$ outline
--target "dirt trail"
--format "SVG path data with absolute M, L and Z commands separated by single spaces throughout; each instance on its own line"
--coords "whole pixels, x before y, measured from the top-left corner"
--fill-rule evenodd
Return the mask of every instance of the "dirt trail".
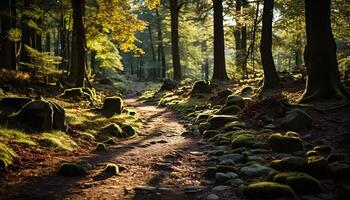
M 202 153 L 208 147 L 199 145 L 197 139 L 180 136 L 186 130 L 176 114 L 164 108 L 159 108 L 155 106 L 142 105 L 135 98 L 125 99 L 125 103 L 135 107 L 137 111 L 141 114 L 144 126 L 139 136 L 134 138 L 118 142 L 116 145 L 110 145 L 108 153 L 97 153 L 91 152 L 89 156 L 78 157 L 72 160 L 79 160 L 87 166 L 91 168 L 88 176 L 81 178 L 69 178 L 60 176 L 55 172 L 56 166 L 49 169 L 37 169 L 42 171 L 41 175 L 33 177 L 29 176 L 20 181 L 15 181 L 8 177 L 3 180 L 9 179 L 9 181 L 0 193 L 0 199 L 138 199 L 205 199 L 206 195 L 206 191 L 196 192 L 199 188 L 195 188 L 192 193 L 188 192 L 188 186 L 199 186 L 205 166 L 206 155 Z M 101 174 L 102 170 L 107 163 L 114 163 L 126 167 L 126 170 L 115 176 L 107 177 Z M 145 86 L 142 83 L 135 86 L 134 94 L 129 95 L 133 96 Z

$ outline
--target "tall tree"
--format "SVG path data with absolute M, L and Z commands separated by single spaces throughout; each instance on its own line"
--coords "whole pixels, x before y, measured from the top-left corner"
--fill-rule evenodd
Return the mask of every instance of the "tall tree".
M 184 3 L 178 4 L 178 0 L 169 0 L 170 5 L 171 21 L 171 38 L 172 52 L 173 76 L 174 80 L 181 80 L 182 78 L 182 72 L 180 60 L 179 47 L 179 14 L 180 10 Z
M 214 66 L 213 75 L 212 79 L 217 80 L 227 80 L 228 78 L 226 70 L 225 61 L 225 49 L 224 38 L 223 17 L 223 9 L 222 0 L 213 0 L 214 18 Z
M 269 89 L 278 88 L 280 85 L 279 79 L 275 66 L 272 54 L 272 28 L 273 16 L 274 0 L 264 0 L 263 14 L 262 19 L 262 28 L 261 39 L 260 50 L 263 70 L 264 72 L 264 78 L 263 89 Z
M 76 56 L 76 67 L 77 71 L 75 85 L 77 87 L 82 87 L 84 86 L 85 66 L 86 51 L 85 44 L 85 39 L 84 18 L 84 12 L 85 0 L 71 0 L 73 11 L 73 24 L 75 24 L 73 32 L 75 32 L 76 37 L 73 41 L 74 44 L 75 42 L 76 48 L 71 50 L 75 50 Z
M 158 9 L 155 9 L 156 13 L 157 29 L 158 47 L 158 63 L 161 63 L 162 68 L 161 72 L 162 71 L 161 77 L 164 78 L 166 77 L 166 63 L 164 49 L 163 39 L 162 26 L 162 20 L 160 15 Z
M 11 69 L 12 67 L 11 53 L 12 51 L 11 46 L 12 48 L 12 43 L 9 39 L 8 34 L 11 28 L 11 23 L 9 23 L 11 20 L 11 4 L 10 0 L 2 0 L 4 1 L 0 1 L 1 27 L 0 39 L 1 41 L 1 50 L 0 52 L 1 56 L 1 60 L 0 67 Z
M 324 0 L 320 1 L 316 0 L 305 0 L 305 12 L 306 30 L 307 42 L 304 54 L 304 58 L 307 69 L 307 82 L 305 91 L 300 101 L 304 103 L 312 102 L 320 100 L 336 98 L 342 100 L 350 98 L 349 94 L 342 85 L 340 81 L 336 51 L 336 45 L 331 27 L 330 10 L 331 0 Z

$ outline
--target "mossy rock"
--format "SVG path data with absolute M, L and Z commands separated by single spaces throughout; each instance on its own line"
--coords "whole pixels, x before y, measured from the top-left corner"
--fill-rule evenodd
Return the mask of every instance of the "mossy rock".
M 79 176 L 83 176 L 88 174 L 87 169 L 82 166 L 78 164 L 74 163 L 64 163 L 60 166 L 59 173 L 62 175 L 72 177 Z
M 283 184 L 288 185 L 298 194 L 318 193 L 322 191 L 322 188 L 320 182 L 315 178 L 307 174 L 298 172 L 283 172 L 285 173 L 280 173 L 276 175 L 273 177 L 273 181 L 276 182 Z
M 214 137 L 216 135 L 220 134 L 220 132 L 216 130 L 207 130 L 203 132 L 203 138 L 205 139 Z
M 107 97 L 104 101 L 101 109 L 104 114 L 108 115 L 121 114 L 123 110 L 123 102 L 121 98 L 119 97 Z
M 239 106 L 235 105 L 230 105 L 232 106 L 225 106 L 221 108 L 218 112 L 218 114 L 229 115 L 234 115 L 238 113 L 241 109 Z
M 210 129 L 217 129 L 222 127 L 226 124 L 233 121 L 237 121 L 238 120 L 236 116 L 232 115 L 214 115 L 212 116 L 208 119 L 208 120 L 210 124 Z
M 300 136 L 301 135 L 296 132 L 292 131 L 288 131 L 285 135 L 287 137 L 295 137 L 299 138 Z
M 159 91 L 169 91 L 175 89 L 177 87 L 177 83 L 174 81 L 170 79 L 167 79 L 163 80 L 163 83 Z
M 190 93 L 192 94 L 190 95 L 201 94 L 207 94 L 212 92 L 212 89 L 209 83 L 210 82 L 208 82 L 204 80 L 200 80 L 202 81 L 196 81 L 193 85 Z
M 333 177 L 337 179 L 348 180 L 350 180 L 350 165 L 346 163 L 339 162 L 335 162 L 330 164 L 330 169 L 332 176 Z
M 202 133 L 204 132 L 204 131 L 209 129 L 210 128 L 210 124 L 207 122 L 203 122 L 199 124 L 198 128 L 201 134 Z
M 278 134 L 273 134 L 269 137 L 268 142 L 272 149 L 273 150 L 280 153 L 292 153 L 298 151 L 303 151 L 304 149 L 302 140 L 300 138 L 283 136 L 284 135 Z
M 329 164 L 327 160 L 322 156 L 312 156 L 307 158 L 308 164 L 308 170 L 309 174 L 319 177 L 326 177 L 329 173 Z
M 332 147 L 328 145 L 322 145 L 314 147 L 314 150 L 320 153 L 328 155 L 332 152 Z
M 226 106 L 230 106 L 235 105 L 241 107 L 239 108 L 243 108 L 245 104 L 244 100 L 241 96 L 231 95 L 227 97 Z
M 217 171 L 217 167 L 208 167 L 204 175 L 205 178 L 207 179 L 211 179 L 215 178 L 215 175 Z
M 96 151 L 99 152 L 106 152 L 107 150 L 107 149 L 106 145 L 102 143 L 98 143 L 96 146 Z
M 123 131 L 123 129 L 117 124 L 113 123 L 103 127 L 102 128 L 98 136 L 104 138 L 108 138 L 109 136 L 113 136 L 117 138 L 125 138 L 126 136 Z
M 241 94 L 242 95 L 246 95 L 250 94 L 254 91 L 253 87 L 249 86 L 246 86 L 242 88 L 240 92 Z
M 243 187 L 242 189 L 242 193 L 246 196 L 253 199 L 283 199 L 287 200 L 291 199 L 295 199 L 295 195 L 296 196 L 294 192 L 290 186 L 277 183 L 273 182 L 256 182 L 258 183 L 253 183 Z
M 216 169 L 217 168 L 216 172 L 225 173 L 230 172 L 234 172 L 236 173 L 238 171 L 236 167 L 232 166 L 224 165 L 217 165 Z
M 196 119 L 196 121 L 198 121 L 207 120 L 210 116 L 212 114 L 206 113 L 202 113 L 198 115 Z
M 227 88 L 221 91 L 219 91 L 217 96 L 221 97 L 225 97 L 226 98 L 234 93 L 233 92 L 231 89 Z
M 128 138 L 129 137 L 134 136 L 136 133 L 135 129 L 130 125 L 123 125 L 121 128 Z
M 226 124 L 225 123 L 224 130 L 228 132 L 230 131 L 234 131 L 239 130 L 245 127 L 245 124 L 241 122 L 237 121 L 232 121 L 234 122 L 230 122 Z
M 302 157 L 294 156 L 289 156 L 291 157 L 287 157 L 280 160 L 273 160 L 270 165 L 271 165 L 271 167 L 277 170 L 284 171 L 305 171 L 305 168 L 306 170 L 308 164 L 306 159 Z
M 298 131 L 299 130 L 307 129 L 312 127 L 312 120 L 310 116 L 305 112 L 299 109 L 295 109 L 287 112 L 285 117 L 282 119 L 281 123 L 282 127 L 288 130 Z
M 119 166 L 115 164 L 107 164 L 107 165 L 104 169 L 103 171 L 105 171 L 103 172 L 111 175 L 115 175 L 119 174 L 120 170 L 119 171 Z
M 84 91 L 82 88 L 70 88 L 72 89 L 68 89 L 64 90 L 64 91 L 60 96 L 60 98 L 69 99 L 73 99 L 77 100 L 82 99 L 92 100 L 92 96 L 89 94 L 85 92 Z
M 254 146 L 257 141 L 255 135 L 249 134 L 242 134 L 235 137 L 234 138 L 231 143 L 232 148 L 236 148 L 245 147 L 250 148 Z
M 5 97 L 0 99 L 0 108 L 4 108 L 13 110 L 14 111 L 19 111 L 23 106 L 32 101 L 32 99 L 31 98 L 23 97 Z
M 317 151 L 311 150 L 306 153 L 306 157 L 317 156 L 319 156 L 319 153 Z

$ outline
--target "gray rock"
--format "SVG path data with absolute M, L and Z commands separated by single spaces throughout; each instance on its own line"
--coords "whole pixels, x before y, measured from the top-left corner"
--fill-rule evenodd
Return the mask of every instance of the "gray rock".
M 215 175 L 216 183 L 219 184 L 223 184 L 227 182 L 227 181 L 231 179 L 232 178 L 228 175 L 224 173 L 216 173 Z
M 142 186 L 140 187 L 136 187 L 135 190 L 152 191 L 155 191 L 157 188 L 153 186 Z
M 295 110 L 288 111 L 285 116 L 281 123 L 283 128 L 290 130 L 295 130 L 293 131 L 301 130 L 309 128 L 311 128 L 312 124 L 312 120 L 310 116 L 305 112 L 299 109 L 293 109 Z
M 221 185 L 219 185 L 215 187 L 211 190 L 216 192 L 228 190 L 232 188 L 229 186 Z
M 239 177 L 239 175 L 233 172 L 227 172 L 226 174 L 230 176 L 231 179 L 235 179 L 235 178 Z
M 251 165 L 243 167 L 240 170 L 240 172 L 242 175 L 243 176 L 251 178 L 259 177 L 267 175 L 272 171 L 272 169 L 268 167 L 260 165 L 261 164 L 251 164 Z
M 219 197 L 217 195 L 213 194 L 209 194 L 206 199 L 209 200 L 219 200 Z
M 244 181 L 238 178 L 234 179 L 229 181 L 230 185 L 236 187 L 236 186 L 240 186 L 240 185 L 244 184 Z
M 263 157 L 259 156 L 258 156 L 252 155 L 254 156 L 248 156 L 247 159 L 248 162 L 253 161 L 264 162 L 265 159 Z
M 238 162 L 242 160 L 243 158 L 244 157 L 240 154 L 227 154 L 223 155 L 219 157 L 218 158 L 218 159 L 220 162 L 224 160 L 230 159 L 234 162 Z
M 221 160 L 220 165 L 233 165 L 236 163 L 231 159 L 227 159 L 222 161 Z

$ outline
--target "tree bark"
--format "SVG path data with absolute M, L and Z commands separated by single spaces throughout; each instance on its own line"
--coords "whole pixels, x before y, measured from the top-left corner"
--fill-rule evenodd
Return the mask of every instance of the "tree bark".
M 306 30 L 307 42 L 304 54 L 304 58 L 307 69 L 307 80 L 305 92 L 299 102 L 306 103 L 315 102 L 315 101 L 332 99 L 349 100 L 350 96 L 349 94 L 340 82 L 340 78 L 336 53 L 336 45 L 331 27 L 330 10 L 331 0 L 324 0 L 320 1 L 316 0 L 305 0 L 305 12 Z
M 153 65 L 154 65 L 153 67 L 152 74 L 154 75 L 152 75 L 154 79 L 156 79 L 158 75 L 157 76 L 158 69 L 158 65 L 157 65 L 155 49 L 153 43 L 153 36 L 151 26 L 149 23 L 148 29 L 150 42 L 151 48 L 152 57 Z
M 156 9 L 157 23 L 157 28 L 158 46 L 158 62 L 161 63 L 162 68 L 161 72 L 162 71 L 161 77 L 164 78 L 166 77 L 166 63 L 164 49 L 163 41 L 162 26 L 162 22 L 161 17 L 159 13 L 158 9 Z
M 274 0 L 264 0 L 263 14 L 262 18 L 263 18 L 262 32 L 261 39 L 260 50 L 262 63 L 264 74 L 264 81 L 262 89 L 271 89 L 278 88 L 280 85 L 279 79 L 275 66 L 273 59 L 272 52 L 272 24 L 273 16 Z
M 11 16 L 10 17 L 11 12 L 10 1 L 8 0 L 2 0 L 4 1 L 0 1 L 1 27 L 0 39 L 1 41 L 1 56 L 0 67 L 3 68 L 10 69 L 12 68 L 11 59 L 11 43 L 12 43 L 8 38 L 8 32 L 11 28 L 11 22 L 10 24 Z
M 225 61 L 225 49 L 224 38 L 223 17 L 223 9 L 222 0 L 213 0 L 214 16 L 214 67 L 212 80 L 227 80 L 228 78 L 226 70 Z
M 178 5 L 178 0 L 169 0 L 170 2 L 171 22 L 171 36 L 172 52 L 173 76 L 174 80 L 181 80 L 182 78 L 182 72 L 180 60 L 179 47 L 179 34 L 178 30 L 179 22 L 179 13 L 181 6 L 182 5 Z
M 246 25 L 243 25 L 241 32 L 242 36 L 241 34 L 241 66 L 243 73 L 243 78 L 248 78 L 247 63 L 245 58 L 247 55 L 247 29 Z M 247 7 L 248 3 L 246 0 L 243 0 L 243 1 L 242 5 L 244 9 Z
M 242 40 L 241 42 L 242 31 L 241 33 L 242 29 L 241 24 L 237 17 L 236 22 L 236 24 L 234 33 L 236 49 L 236 67 L 240 67 L 241 65 L 242 57 L 241 52 Z M 236 15 L 241 15 L 241 9 L 242 5 L 241 4 L 241 0 L 236 0 Z
M 73 11 L 73 24 L 75 24 L 75 28 L 74 32 L 76 33 L 76 38 L 72 45 L 75 43 L 76 47 L 75 52 L 76 50 L 76 73 L 77 71 L 75 85 L 77 87 L 84 87 L 85 65 L 86 52 L 85 45 L 85 40 L 84 17 L 84 12 L 85 0 L 71 0 Z
M 45 51 L 47 52 L 51 52 L 51 33 L 49 32 L 46 33 L 45 46 Z
M 26 24 L 27 20 L 29 20 L 29 17 L 25 15 L 23 15 L 21 19 L 22 36 L 21 41 L 21 46 L 22 44 L 21 51 L 21 62 L 26 63 L 30 63 L 30 61 L 27 50 L 25 49 L 25 45 L 30 46 L 31 48 L 30 35 L 30 27 Z M 24 0 L 23 4 L 25 8 L 29 8 L 31 4 L 31 0 Z

